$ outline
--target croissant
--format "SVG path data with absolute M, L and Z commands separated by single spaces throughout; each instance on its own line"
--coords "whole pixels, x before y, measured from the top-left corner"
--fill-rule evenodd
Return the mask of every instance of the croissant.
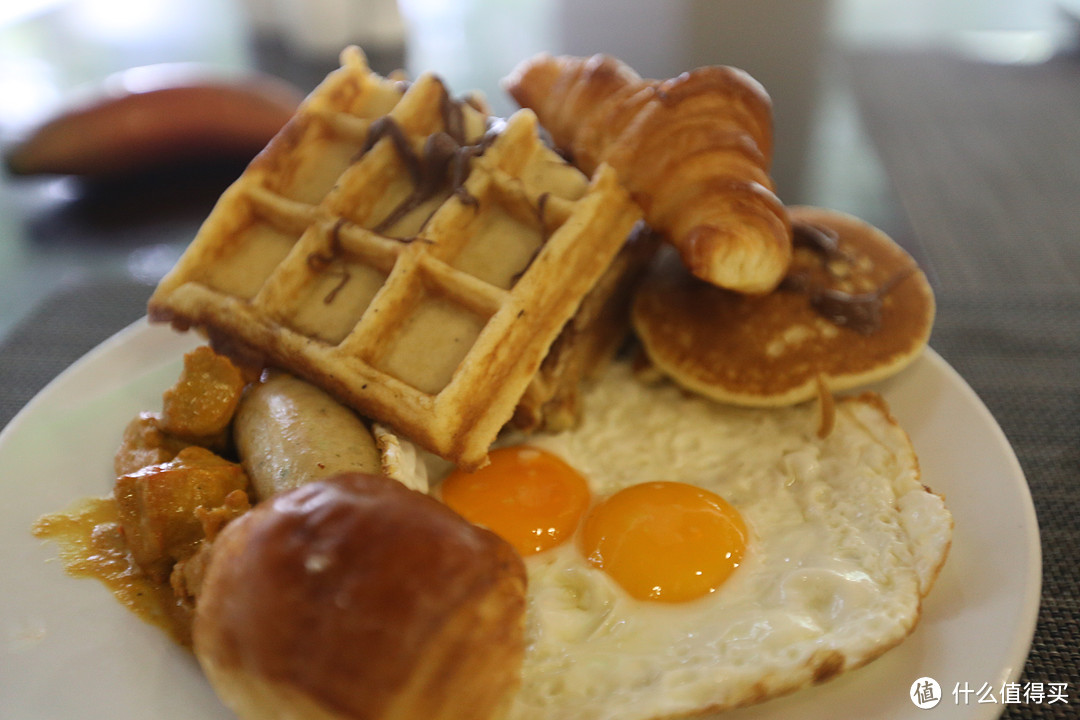
M 542 54 L 520 63 L 503 84 L 519 105 L 533 110 L 557 146 L 588 174 L 605 162 L 615 168 L 622 182 L 642 207 L 647 221 L 676 247 L 687 266 L 695 275 L 718 286 L 750 294 L 768 293 L 778 285 L 791 262 L 792 228 L 783 203 L 777 198 L 769 171 L 772 152 L 772 102 L 763 87 L 743 70 L 725 66 L 703 67 L 664 81 L 643 79 L 625 63 L 606 55 L 583 58 Z

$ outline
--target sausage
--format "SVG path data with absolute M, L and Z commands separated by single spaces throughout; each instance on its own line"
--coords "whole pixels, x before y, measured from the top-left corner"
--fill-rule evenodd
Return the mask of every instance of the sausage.
M 249 387 L 241 401 L 234 422 L 234 440 L 242 463 L 260 500 L 315 480 L 348 471 L 381 474 L 381 459 L 372 433 L 357 415 L 317 387 L 285 373 L 271 373 L 260 382 Z
M 146 80 L 138 91 L 107 92 L 105 88 L 80 106 L 65 109 L 33 129 L 26 138 L 5 150 L 4 162 L 12 174 L 65 174 L 107 177 L 145 171 L 161 165 L 188 160 L 255 156 L 291 117 L 302 99 L 300 91 L 284 80 L 261 74 L 212 80 L 181 76 L 167 68 L 160 68 L 160 81 Z

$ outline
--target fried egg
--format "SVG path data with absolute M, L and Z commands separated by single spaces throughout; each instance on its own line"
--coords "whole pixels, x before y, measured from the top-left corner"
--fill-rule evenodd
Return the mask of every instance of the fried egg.
M 480 473 L 451 473 L 437 489 L 447 504 L 512 541 L 525 558 L 529 576 L 525 658 L 521 686 L 507 716 L 515 720 L 586 719 L 642 720 L 733 708 L 783 694 L 865 664 L 905 639 L 919 620 L 921 600 L 930 589 L 948 551 L 953 521 L 941 497 L 922 486 L 912 444 L 876 395 L 837 401 L 834 428 L 826 438 L 817 437 L 817 415 L 811 405 L 767 411 L 725 407 L 666 385 L 639 384 L 627 366 L 618 363 L 586 394 L 580 426 L 559 434 L 506 438 Z

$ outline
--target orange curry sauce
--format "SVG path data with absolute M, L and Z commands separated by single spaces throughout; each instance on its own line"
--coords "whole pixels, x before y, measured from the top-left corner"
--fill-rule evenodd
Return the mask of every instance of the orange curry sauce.
M 168 584 L 153 581 L 138 567 L 126 546 L 115 500 L 110 496 L 83 499 L 64 511 L 43 516 L 33 525 L 34 536 L 58 543 L 60 559 L 71 576 L 95 578 L 103 583 L 123 605 L 144 620 L 163 629 L 182 646 L 190 647 L 190 608 L 176 597 Z

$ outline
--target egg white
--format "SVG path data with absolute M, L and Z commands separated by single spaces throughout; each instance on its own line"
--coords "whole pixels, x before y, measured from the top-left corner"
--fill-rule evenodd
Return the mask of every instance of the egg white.
M 735 707 L 773 697 L 867 662 L 901 641 L 918 622 L 921 598 L 928 592 L 948 550 L 953 522 L 942 500 L 920 484 L 917 461 L 906 434 L 890 419 L 882 402 L 859 400 L 838 402 L 835 428 L 825 440 L 818 438 L 815 408 L 806 406 L 776 410 L 750 410 L 724 407 L 666 385 L 647 386 L 636 381 L 627 367 L 618 363 L 587 393 L 581 425 L 562 434 L 531 436 L 524 441 L 555 453 L 585 475 L 596 500 L 629 485 L 654 480 L 676 480 L 704 487 L 724 497 L 741 512 L 751 536 L 743 563 L 717 592 L 688 603 L 670 604 L 634 600 L 602 571 L 588 566 L 575 540 L 526 559 L 529 577 L 526 650 L 521 687 L 507 716 L 513 720 L 645 719 Z

